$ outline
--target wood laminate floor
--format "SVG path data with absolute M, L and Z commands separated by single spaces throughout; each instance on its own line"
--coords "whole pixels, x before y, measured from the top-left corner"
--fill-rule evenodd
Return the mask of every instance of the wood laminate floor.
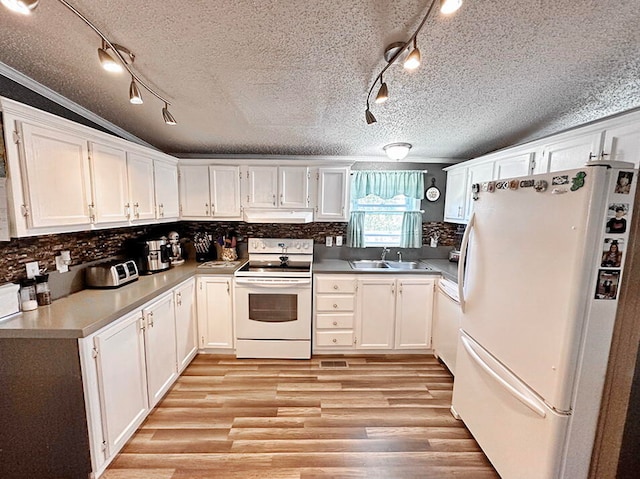
M 499 477 L 462 423 L 451 416 L 452 377 L 433 356 L 320 357 L 308 361 L 292 360 L 238 360 L 221 356 L 198 355 L 102 476 L 106 479 L 359 479 L 363 478 L 382 479 L 494 479 Z M 349 367 L 343 368 L 321 362 L 346 360 Z

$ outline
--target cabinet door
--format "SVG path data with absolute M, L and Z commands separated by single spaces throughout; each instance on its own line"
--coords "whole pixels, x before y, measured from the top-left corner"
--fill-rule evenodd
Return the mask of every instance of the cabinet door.
M 394 344 L 395 291 L 397 282 L 393 278 L 366 277 L 358 280 L 356 348 L 361 349 L 392 349 Z
M 143 314 L 146 322 L 145 335 L 145 344 L 147 375 L 147 387 L 149 399 L 149 405 L 152 409 L 167 391 L 177 376 L 176 332 L 173 293 L 168 293 L 144 309 Z
M 530 152 L 513 156 L 507 156 L 496 160 L 494 166 L 494 179 L 499 180 L 503 179 L 527 176 L 532 174 L 532 167 L 534 156 L 534 152 Z
M 95 336 L 94 343 L 96 351 L 97 371 L 103 431 L 107 449 L 106 456 L 110 456 L 119 450 L 143 421 L 149 409 L 147 396 L 143 331 L 143 319 L 140 310 L 118 321 L 118 324 Z
M 24 151 L 24 168 L 25 176 L 23 183 L 27 200 L 28 223 L 30 227 L 40 227 L 91 224 L 90 204 L 92 203 L 91 197 L 90 172 L 87 141 L 80 137 L 59 130 L 23 123 L 22 128 Z M 62 188 L 65 194 L 59 194 Z
M 319 168 L 318 173 L 318 194 L 315 218 L 316 221 L 348 221 L 349 199 L 348 193 L 349 179 L 349 167 L 343 168 Z
M 174 293 L 175 307 L 176 335 L 176 342 L 178 373 L 181 373 L 188 365 L 195 355 L 198 347 L 197 340 L 197 329 L 195 303 L 195 280 L 191 279 L 177 287 Z
M 98 143 L 91 143 L 91 167 L 93 190 L 94 220 L 97 224 L 107 223 L 128 222 L 129 218 L 129 191 L 127 179 L 127 162 L 125 150 L 120 148 Z
M 233 166 L 210 166 L 209 170 L 211 190 L 211 209 L 213 218 L 230 219 L 241 219 L 240 188 L 240 171 L 239 167 Z
M 482 183 L 493 179 L 494 162 L 488 162 L 470 166 L 467 172 L 467 184 L 464 190 L 465 198 L 464 218 L 466 222 L 470 219 L 473 209 L 473 201 L 471 187 L 474 183 Z
M 232 304 L 232 277 L 204 277 L 198 278 L 197 305 L 200 341 L 200 348 L 234 349 L 234 338 Z
M 309 208 L 309 171 L 307 167 L 279 167 L 279 206 L 285 208 Z
M 397 284 L 395 345 L 395 349 L 423 349 L 431 347 L 431 339 L 433 308 L 433 303 L 435 280 L 431 279 L 414 278 L 410 279 L 398 279 Z
M 272 208 L 277 206 L 278 170 L 276 166 L 267 166 L 263 167 L 257 166 L 250 166 L 248 169 L 248 199 L 247 206 L 252 207 L 263 207 Z
M 181 218 L 201 218 L 210 216 L 209 168 L 208 166 L 188 165 L 184 165 L 180 167 L 180 176 L 179 180 L 180 192 L 180 208 Z
M 609 128 L 605 132 L 605 136 L 603 152 L 603 158 L 613 161 L 623 161 L 633 163 L 636 169 L 640 167 L 640 122 L 636 121 L 628 124 L 623 124 Z
M 178 175 L 178 168 L 177 164 L 167 163 L 168 162 L 154 161 L 155 192 L 156 216 L 159 219 L 168 220 L 177 219 L 179 215 Z
M 601 149 L 602 131 L 596 131 L 598 132 L 584 133 L 563 138 L 550 143 L 545 144 L 543 148 L 542 160 L 544 171 L 540 172 L 552 172 L 584 167 L 590 160 L 598 159 Z
M 128 152 L 127 157 L 127 165 L 129 185 L 129 196 L 131 200 L 131 206 L 132 210 L 131 217 L 131 222 L 140 222 L 155 219 L 155 204 L 154 173 L 153 162 L 152 158 L 135 153 Z
M 467 185 L 467 168 L 462 167 L 447 171 L 446 190 L 445 196 L 444 221 L 459 223 L 465 223 L 465 212 L 467 195 L 466 191 Z

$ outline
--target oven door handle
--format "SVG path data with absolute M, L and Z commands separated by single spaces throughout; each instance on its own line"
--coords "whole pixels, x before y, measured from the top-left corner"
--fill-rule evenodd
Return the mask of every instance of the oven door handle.
M 235 283 L 238 285 L 244 285 L 263 288 L 283 288 L 299 286 L 310 285 L 312 280 L 308 279 L 285 279 L 269 280 L 259 279 L 239 278 L 235 278 Z

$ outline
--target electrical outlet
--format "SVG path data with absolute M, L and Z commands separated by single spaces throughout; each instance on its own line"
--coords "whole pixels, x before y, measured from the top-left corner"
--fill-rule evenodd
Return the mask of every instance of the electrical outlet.
M 335 241 L 336 246 L 342 246 L 343 242 L 343 236 L 336 236 Z
M 26 271 L 27 275 L 27 278 L 33 278 L 38 275 L 39 275 L 39 265 L 37 261 L 33 261 L 35 262 L 30 262 L 25 264 Z
M 333 244 L 333 237 L 331 236 L 327 236 L 326 239 L 326 245 L 327 247 L 331 247 Z

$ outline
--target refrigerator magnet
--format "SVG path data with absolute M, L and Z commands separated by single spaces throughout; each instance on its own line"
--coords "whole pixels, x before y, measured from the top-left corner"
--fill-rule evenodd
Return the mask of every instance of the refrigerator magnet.
M 620 171 L 615 185 L 614 193 L 619 194 L 630 194 L 630 188 L 633 178 L 634 173 L 630 171 Z
M 598 278 L 595 295 L 594 299 L 607 300 L 615 300 L 617 297 L 619 283 L 620 271 L 618 270 L 602 269 L 598 271 Z
M 544 180 L 535 180 L 534 187 L 535 191 L 538 192 L 543 192 L 547 190 L 548 186 L 548 182 Z
M 556 186 L 558 185 L 562 185 L 569 184 L 569 179 L 568 175 L 563 175 L 559 176 L 554 176 L 552 179 L 552 185 Z
M 487 187 L 487 191 L 490 193 L 492 193 L 494 192 L 496 188 L 496 184 L 495 181 L 490 181 L 486 183 Z
M 627 222 L 625 217 L 629 209 L 629 203 L 611 203 L 608 207 L 607 212 L 606 233 L 622 234 L 626 232 Z
M 519 186 L 520 182 L 518 180 L 514 179 L 509 181 L 509 189 L 513 190 L 517 190 Z
M 521 189 L 522 188 L 529 188 L 534 186 L 535 182 L 533 179 L 528 179 L 530 180 L 521 180 L 519 185 Z
M 624 248 L 624 238 L 605 238 L 602 251 L 601 267 L 617 268 L 621 267 Z
M 508 189 L 509 185 L 510 184 L 506 181 L 499 181 L 495 183 L 495 186 L 496 190 L 501 190 Z
M 587 176 L 585 172 L 581 171 L 580 172 L 579 171 L 573 179 L 572 177 L 572 182 L 571 191 L 575 191 L 583 187 L 584 185 L 584 180 Z

